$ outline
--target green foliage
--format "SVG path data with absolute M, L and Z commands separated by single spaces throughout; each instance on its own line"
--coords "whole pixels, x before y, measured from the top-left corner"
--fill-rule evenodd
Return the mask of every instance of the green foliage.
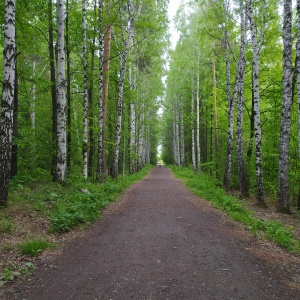
M 8 218 L 4 218 L 0 220 L 0 236 L 5 235 L 3 234 L 8 234 L 12 231 L 13 227 L 13 225 L 11 219 Z
M 293 252 L 300 252 L 300 241 L 295 236 L 291 227 L 287 228 L 280 222 L 272 221 L 264 221 L 254 217 L 252 211 L 246 209 L 238 199 L 226 193 L 224 189 L 220 188 L 220 183 L 213 177 L 202 172 L 200 175 L 196 175 L 191 169 L 180 167 L 170 166 L 170 167 L 176 176 L 185 179 L 184 183 L 190 188 L 193 193 L 202 198 L 211 201 L 213 206 L 221 210 L 226 212 L 229 217 L 234 220 L 242 223 L 246 225 L 247 229 L 251 230 L 254 235 L 263 235 L 267 238 L 273 241 L 279 245 Z
M 111 202 L 115 200 L 124 192 L 126 188 L 146 175 L 148 171 L 153 167 L 147 164 L 140 172 L 126 176 L 123 178 L 113 179 L 109 178 L 102 183 L 96 184 L 87 183 L 83 184 L 79 182 L 75 183 L 75 189 L 69 190 L 69 193 L 60 198 L 55 196 L 53 200 L 53 209 L 50 215 L 51 224 L 50 228 L 50 232 L 67 232 L 76 227 L 90 223 L 100 218 L 100 211 L 104 208 Z
M 48 248 L 54 247 L 52 243 L 50 243 L 44 239 L 40 238 L 36 238 L 25 242 L 23 242 L 19 243 L 18 246 L 20 249 L 22 254 L 24 255 L 28 255 L 32 257 L 34 257 L 38 255 Z
M 14 280 L 17 277 L 23 276 L 28 277 L 35 268 L 35 266 L 34 264 L 30 262 L 26 262 L 25 264 L 21 266 L 16 264 L 10 263 L 6 265 L 8 266 L 4 269 L 3 273 L 0 274 L 0 286 L 4 285 L 4 284 Z

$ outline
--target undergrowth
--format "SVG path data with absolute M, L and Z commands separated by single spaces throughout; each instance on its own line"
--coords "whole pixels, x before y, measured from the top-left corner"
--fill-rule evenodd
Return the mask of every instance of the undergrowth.
M 211 202 L 213 206 L 223 211 L 225 211 L 230 218 L 236 221 L 241 222 L 246 225 L 247 229 L 251 230 L 254 235 L 262 235 L 278 244 L 282 247 L 294 252 L 300 253 L 300 240 L 295 237 L 292 227 L 285 227 L 282 223 L 275 221 L 266 221 L 256 218 L 250 210 L 246 209 L 240 201 L 233 196 L 226 193 L 224 189 L 220 188 L 221 183 L 213 177 L 204 173 L 197 175 L 191 169 L 182 167 L 170 166 L 175 175 L 180 178 L 185 179 L 184 183 L 194 194 Z

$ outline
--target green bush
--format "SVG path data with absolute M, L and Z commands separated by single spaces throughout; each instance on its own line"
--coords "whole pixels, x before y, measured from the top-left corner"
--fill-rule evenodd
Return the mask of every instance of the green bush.
M 144 177 L 153 166 L 147 165 L 139 172 L 132 175 L 128 175 L 123 178 L 114 179 L 108 178 L 103 183 L 95 184 L 76 180 L 76 183 L 68 182 L 71 186 L 75 186 L 74 190 L 69 190 L 69 193 L 61 198 L 59 196 L 55 198 L 54 206 L 50 216 L 51 223 L 50 228 L 50 232 L 67 232 L 81 225 L 88 224 L 98 219 L 99 219 L 101 210 L 108 206 L 109 203 L 117 199 L 125 190 L 130 185 Z
M 24 255 L 28 255 L 32 257 L 36 256 L 42 252 L 46 249 L 52 247 L 53 245 L 53 244 L 41 238 L 35 238 L 35 239 L 28 241 L 19 243 L 18 246 L 20 249 L 22 254 Z

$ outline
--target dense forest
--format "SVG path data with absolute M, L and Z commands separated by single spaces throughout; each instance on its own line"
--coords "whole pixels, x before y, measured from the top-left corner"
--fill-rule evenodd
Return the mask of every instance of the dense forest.
M 2 27 L 1 41 L 3 56 L 0 61 L 4 68 L 4 74 L 1 111 L 0 158 L 0 206 L 7 206 L 9 185 L 10 178 L 17 176 L 25 178 L 42 178 L 50 173 L 54 181 L 64 183 L 71 173 L 87 179 L 102 181 L 108 176 L 118 177 L 119 173 L 135 173 L 146 163 L 155 164 L 158 142 L 158 119 L 157 112 L 164 88 L 161 79 L 164 72 L 164 64 L 163 55 L 168 44 L 167 27 L 167 1 L 104 0 L 12 1 L 2 1 L 1 19 L 6 20 Z
M 227 190 L 239 190 L 242 197 L 256 194 L 257 204 L 264 208 L 266 197 L 277 198 L 277 211 L 291 213 L 291 207 L 300 207 L 300 147 L 300 88 L 300 2 L 271 0 L 251 1 L 220 1 L 209 0 L 193 2 L 181 6 L 176 15 L 176 27 L 181 35 L 175 49 L 171 52 L 164 113 L 162 119 L 163 132 L 162 137 L 163 150 L 162 157 L 167 164 L 191 165 L 195 172 L 207 172 L 219 179 Z
M 2 1 L 1 18 L 5 20 L 1 30 L 2 63 L 4 71 L 1 108 L 0 150 L 0 206 L 8 206 L 9 181 L 16 176 L 25 178 L 49 176 L 58 183 L 64 183 L 71 174 L 98 182 L 127 173 L 133 174 L 141 169 L 144 164 L 157 164 L 157 145 L 162 144 L 162 159 L 165 163 L 192 167 L 196 173 L 207 172 L 220 180 L 226 190 L 237 189 L 243 197 L 255 194 L 259 205 L 265 207 L 265 197 L 277 198 L 277 210 L 289 214 L 293 207 L 300 207 L 299 159 L 300 153 L 300 2 L 272 0 L 222 0 L 183 1 L 175 17 L 175 24 L 180 37 L 175 49 L 170 48 L 167 13 L 169 1 L 139 0 L 105 0 L 9 1 Z M 164 115 L 157 114 L 162 104 Z

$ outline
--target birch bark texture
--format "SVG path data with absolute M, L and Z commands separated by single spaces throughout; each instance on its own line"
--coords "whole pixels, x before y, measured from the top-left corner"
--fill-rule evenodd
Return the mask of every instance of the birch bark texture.
M 200 154 L 201 156 L 200 143 L 200 94 L 200 77 L 199 70 L 200 58 L 200 54 L 198 54 L 198 67 L 197 71 L 196 96 L 196 138 L 197 148 L 196 146 L 197 152 L 197 173 L 199 174 L 201 171 L 201 164 L 200 166 L 201 161 Z
M 134 30 L 133 26 L 134 12 L 133 1 L 129 0 L 127 3 L 127 9 L 126 26 L 127 36 L 126 38 L 124 32 L 122 32 L 123 38 L 123 51 L 120 56 L 120 68 L 118 90 L 117 112 L 115 146 L 114 150 L 112 170 L 112 177 L 118 177 L 119 157 L 120 144 L 121 134 L 122 121 L 123 107 L 123 102 L 124 84 L 126 72 L 126 66 L 127 56 L 130 50 L 131 40 L 132 42 Z
M 259 80 L 259 69 L 260 51 L 259 46 L 257 40 L 256 28 L 254 18 L 252 6 L 252 0 L 248 0 L 246 13 L 249 20 L 251 33 L 252 46 L 253 50 L 252 67 L 253 94 L 254 108 L 254 123 L 255 145 L 255 155 L 256 175 L 257 195 L 257 199 L 258 205 L 263 207 L 265 206 L 264 195 L 263 169 L 262 162 L 262 139 L 261 124 L 260 103 Z
M 88 86 L 87 63 L 87 47 L 86 42 L 87 38 L 86 33 L 86 0 L 82 0 L 82 48 L 83 54 L 82 58 L 83 62 L 83 172 L 83 176 L 86 180 L 88 176 Z
M 132 92 L 130 103 L 130 173 L 132 174 L 136 172 L 136 111 L 135 104 L 134 95 L 136 88 L 136 72 L 137 68 L 138 67 L 134 66 L 133 71 L 130 67 L 129 74 L 130 88 Z
M 105 127 L 104 121 L 104 117 L 103 100 L 104 96 L 103 92 L 104 86 L 104 66 L 103 62 L 104 58 L 104 36 L 102 28 L 103 1 L 99 0 L 98 3 L 98 26 L 99 34 L 98 38 L 99 48 L 99 63 L 98 86 L 98 149 L 97 166 L 96 177 L 99 182 L 104 179 L 106 175 L 105 165 L 104 144 L 104 125 Z
M 191 95 L 191 128 L 192 148 L 192 162 L 193 170 L 196 174 L 196 163 L 195 146 L 195 134 L 194 117 L 194 108 L 195 104 L 194 90 L 192 90 Z
M 291 121 L 292 99 L 292 80 L 293 76 L 292 57 L 292 8 L 292 0 L 284 0 L 283 21 L 283 65 L 282 88 L 282 101 L 281 118 L 280 129 L 279 152 L 278 188 L 278 196 L 277 211 L 285 213 L 290 213 L 289 192 L 289 153 L 290 139 Z
M 66 167 L 67 149 L 66 144 L 67 140 L 66 131 L 66 95 L 65 90 L 66 86 L 65 73 L 65 60 L 64 37 L 64 0 L 57 0 L 57 65 L 57 161 L 55 177 L 55 181 L 60 182 L 64 182 L 66 178 Z
M 234 119 L 234 109 L 236 93 L 236 80 L 235 82 L 233 94 L 231 92 L 231 79 L 230 64 L 231 66 L 229 51 L 229 40 L 228 31 L 226 27 L 228 20 L 228 7 L 229 5 L 227 0 L 224 4 L 225 20 L 225 27 L 223 28 L 224 32 L 225 49 L 226 69 L 226 90 L 228 102 L 228 110 L 227 114 L 228 118 L 227 139 L 227 147 L 226 164 L 223 183 L 226 190 L 229 190 L 230 188 L 232 174 L 233 154 L 233 141 Z
M 246 33 L 247 23 L 245 17 L 244 7 L 243 3 L 240 3 L 241 38 L 240 53 L 238 65 L 238 71 L 239 75 L 238 80 L 238 104 L 236 136 L 237 152 L 238 169 L 238 173 L 239 187 L 241 196 L 245 197 L 249 197 L 249 188 L 248 179 L 246 175 L 244 164 L 243 143 L 243 127 L 244 105 L 244 81 L 246 62 L 245 49 L 246 51 Z
M 0 133 L 0 202 L 0 206 L 7 207 L 10 174 L 11 166 L 12 144 L 13 124 L 14 95 L 15 91 L 15 77 L 16 55 L 15 32 L 16 0 L 5 0 L 4 25 L 4 48 L 3 52 L 4 58 L 4 74 L 2 94 L 1 116 Z

